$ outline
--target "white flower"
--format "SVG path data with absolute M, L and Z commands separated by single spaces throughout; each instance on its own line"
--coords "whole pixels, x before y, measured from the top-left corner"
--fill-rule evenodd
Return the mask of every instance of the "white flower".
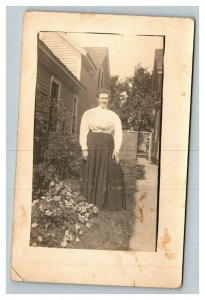
M 39 201 L 40 200 L 35 200 L 34 199 L 33 204 L 37 204 Z
M 83 232 L 80 230 L 79 233 L 79 235 L 82 235 Z
M 75 230 L 77 230 L 81 228 L 81 227 L 77 222 L 75 225 Z
M 43 241 L 43 237 L 41 236 L 39 236 L 38 239 L 41 243 Z
M 69 232 L 67 229 L 64 236 L 64 239 L 62 240 L 67 241 L 73 241 L 74 240 L 74 236 L 70 233 Z
M 46 210 L 45 214 L 48 216 L 51 216 L 52 213 L 50 212 L 52 211 Z
M 67 242 L 66 241 L 62 241 L 61 244 L 62 247 L 66 247 L 67 246 Z
M 83 213 L 87 211 L 88 210 L 84 207 L 82 207 L 81 210 Z
M 44 195 L 43 197 L 42 195 L 41 199 L 45 199 Z
M 91 227 L 90 223 L 86 223 L 86 227 L 89 228 Z
M 52 201 L 52 198 L 47 198 L 46 201 L 48 202 Z
M 63 186 L 63 181 L 61 181 L 60 184 L 60 186 Z
M 74 201 L 73 199 L 69 199 L 71 200 L 69 201 L 71 205 L 75 202 Z
M 59 201 L 60 200 L 58 196 L 54 196 L 53 200 L 54 198 L 54 201 Z
M 43 210 L 47 207 L 46 206 L 41 204 L 39 208 L 40 208 L 41 211 L 45 211 Z
M 50 183 L 51 187 L 52 186 L 56 184 L 53 182 Z
M 75 240 L 77 242 L 79 242 L 80 240 L 77 236 Z
M 68 238 L 68 240 L 73 241 L 74 239 L 74 237 L 71 233 Z
M 36 223 L 32 223 L 31 227 L 34 228 L 35 228 L 39 225 Z
M 98 208 L 97 207 L 93 207 L 93 213 L 98 213 Z
M 90 214 L 89 213 L 85 213 L 85 217 L 88 218 Z
M 32 244 L 33 247 L 36 247 L 37 245 L 36 241 L 35 243 L 34 241 Z

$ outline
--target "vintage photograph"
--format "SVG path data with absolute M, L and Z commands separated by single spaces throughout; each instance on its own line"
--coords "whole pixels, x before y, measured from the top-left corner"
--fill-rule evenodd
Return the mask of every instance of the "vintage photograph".
M 36 12 L 29 11 L 24 14 L 22 44 L 18 126 L 13 224 L 12 235 L 11 280 L 18 281 L 143 287 L 178 288 L 182 283 L 186 201 L 192 71 L 194 32 L 194 20 L 187 18 L 76 13 Z
M 37 68 L 34 128 L 32 213 L 31 220 L 30 246 L 37 247 L 72 248 L 112 250 L 156 251 L 156 246 L 158 211 L 158 200 L 160 154 L 161 113 L 162 101 L 164 38 L 160 36 L 149 36 L 83 33 L 56 32 L 39 32 L 37 38 Z

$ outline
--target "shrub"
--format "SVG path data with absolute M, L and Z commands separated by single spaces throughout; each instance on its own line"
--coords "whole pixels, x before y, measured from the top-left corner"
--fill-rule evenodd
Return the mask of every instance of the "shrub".
M 56 173 L 56 169 L 54 166 L 50 165 L 51 166 L 44 164 L 33 165 L 33 187 L 32 185 L 33 191 L 33 199 L 37 199 L 37 198 L 42 196 L 48 189 L 50 182 L 56 178 L 57 180 L 58 176 Z
M 60 180 L 67 179 L 79 179 L 80 175 L 81 153 L 80 145 L 75 140 L 64 133 L 64 135 L 55 133 L 50 135 L 47 149 L 45 151 L 44 156 L 45 158 L 43 163 L 37 164 L 33 166 L 33 198 L 35 199 L 43 195 L 48 189 L 50 182 L 56 179 Z
M 33 246 L 49 246 L 64 247 L 68 246 L 74 242 L 79 242 L 83 234 L 91 227 L 90 218 L 98 214 L 98 208 L 92 204 L 86 202 L 83 196 L 77 191 L 79 188 L 79 184 L 71 180 L 69 181 L 60 181 L 55 179 L 50 182 L 48 191 L 41 197 L 33 201 L 32 208 L 31 229 L 30 244 Z
M 121 159 L 121 164 L 123 171 L 124 175 L 132 175 L 134 178 L 139 179 L 145 179 L 145 173 L 146 175 L 145 166 L 140 164 L 139 164 L 137 160 L 135 159 L 125 160 L 127 159 Z
M 49 138 L 49 146 L 46 155 L 46 163 L 49 165 L 53 165 L 56 169 L 57 173 L 61 179 L 68 178 L 79 178 L 80 173 L 81 153 L 81 149 L 79 143 L 71 137 L 70 138 L 69 133 L 65 134 L 58 134 L 54 133 L 56 134 L 51 134 Z

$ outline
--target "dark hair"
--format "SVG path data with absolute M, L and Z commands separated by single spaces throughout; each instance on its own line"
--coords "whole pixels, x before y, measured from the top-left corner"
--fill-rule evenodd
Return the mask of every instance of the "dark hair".
M 103 93 L 108 94 L 109 98 L 110 96 L 110 91 L 106 89 L 100 89 L 98 90 L 96 95 L 97 95 L 98 98 L 99 96 L 99 95 Z

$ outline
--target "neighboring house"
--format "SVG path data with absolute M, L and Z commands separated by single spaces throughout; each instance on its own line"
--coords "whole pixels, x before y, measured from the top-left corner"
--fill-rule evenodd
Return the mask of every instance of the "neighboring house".
M 160 138 L 161 118 L 161 112 L 163 84 L 163 49 L 156 49 L 155 51 L 155 55 L 153 73 L 152 91 L 154 94 L 156 98 L 154 109 L 155 121 L 154 131 L 152 135 L 151 155 L 151 159 L 154 163 L 158 163 L 159 159 L 159 150 Z
M 108 51 L 107 48 L 83 48 L 75 44 L 66 33 L 51 32 L 39 33 L 38 44 L 37 78 L 36 85 L 35 118 L 34 141 L 34 163 L 42 162 L 43 158 L 42 154 L 44 149 L 58 145 L 61 148 L 63 144 L 65 149 L 71 135 L 77 140 L 79 135 L 79 130 L 81 118 L 84 111 L 97 105 L 96 100 L 96 91 L 100 88 L 110 89 L 110 77 Z

